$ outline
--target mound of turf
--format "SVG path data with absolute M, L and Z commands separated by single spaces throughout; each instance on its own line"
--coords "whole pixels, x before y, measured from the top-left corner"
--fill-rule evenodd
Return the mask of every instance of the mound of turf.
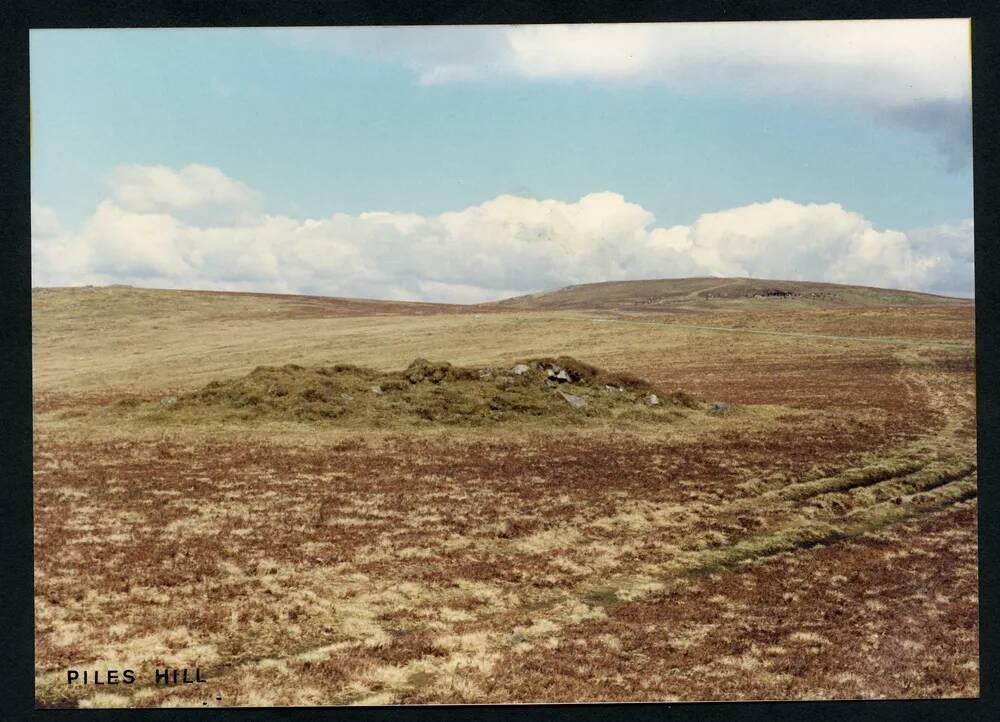
M 698 405 L 684 393 L 664 394 L 642 379 L 626 374 L 607 372 L 569 357 L 531 359 L 505 366 L 472 368 L 418 359 L 400 372 L 382 372 L 356 366 L 304 367 L 292 364 L 279 367 L 258 367 L 242 378 L 211 382 L 200 390 L 176 398 L 161 409 L 178 420 L 205 418 L 329 421 L 339 425 L 385 427 L 401 424 L 459 424 L 476 426 L 529 419 L 566 424 L 584 424 L 590 419 L 666 420 L 677 416 L 679 408 Z

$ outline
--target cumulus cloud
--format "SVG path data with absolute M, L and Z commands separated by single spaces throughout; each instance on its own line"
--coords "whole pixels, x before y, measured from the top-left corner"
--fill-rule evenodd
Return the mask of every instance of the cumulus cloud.
M 231 178 L 215 167 L 198 164 L 191 164 L 178 170 L 163 166 L 125 165 L 115 168 L 112 186 L 113 200 L 124 210 L 139 213 L 172 213 L 190 223 L 219 223 L 239 219 L 259 201 L 259 194 L 241 182 Z
M 467 27 L 315 28 L 280 31 L 300 43 L 402 64 L 416 73 L 421 83 L 430 84 L 508 77 L 531 79 L 586 79 L 604 82 L 658 83 L 686 92 L 731 92 L 759 96 L 779 96 L 853 107 L 878 118 L 931 136 L 953 169 L 967 164 L 971 157 L 971 58 L 969 22 L 961 19 L 904 20 L 553 25 Z
M 974 223 L 972 219 L 967 219 L 957 224 L 913 229 L 906 233 L 917 256 L 933 260 L 934 268 L 931 281 L 926 290 L 944 295 L 971 296 L 974 276 Z
M 60 235 L 63 231 L 61 224 L 55 211 L 32 200 L 31 205 L 31 233 L 33 238 L 48 238 Z
M 168 201 L 130 207 L 117 196 L 104 200 L 78 230 L 64 230 L 48 208 L 33 206 L 33 281 L 36 286 L 121 283 L 158 287 L 248 290 L 359 297 L 473 303 L 586 282 L 707 275 L 829 281 L 972 295 L 973 222 L 903 232 L 876 228 L 867 219 L 834 203 L 801 204 L 781 199 L 705 214 L 690 225 L 659 226 L 651 212 L 613 192 L 594 192 L 572 202 L 502 195 L 469 208 L 435 215 L 377 212 L 306 219 L 259 214 L 228 225 L 195 225 L 163 209 L 186 194 L 170 187 Z

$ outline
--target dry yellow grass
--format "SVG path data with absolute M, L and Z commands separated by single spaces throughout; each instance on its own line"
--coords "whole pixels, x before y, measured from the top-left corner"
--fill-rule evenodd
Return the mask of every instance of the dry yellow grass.
M 977 691 L 974 396 L 971 338 L 852 339 L 849 324 L 816 334 L 755 334 L 539 312 L 508 312 L 119 289 L 72 289 L 35 292 L 37 698 L 44 704 L 94 706 L 308 705 L 431 702 L 798 698 L 967 695 Z M 124 398 L 155 408 L 162 395 L 194 392 L 213 380 L 243 376 L 259 365 L 356 363 L 384 371 L 402 368 L 419 355 L 474 367 L 563 354 L 647 378 L 659 387 L 737 403 L 729 414 L 692 408 L 669 423 L 607 419 L 572 430 L 543 421 L 503 429 L 325 426 L 309 419 L 245 421 L 195 416 L 171 422 L 154 411 L 144 420 L 107 411 Z M 157 687 L 146 682 L 110 692 L 64 684 L 65 668 L 169 665 L 202 666 L 209 686 Z
M 310 366 L 350 363 L 382 370 L 401 369 L 418 357 L 445 359 L 456 365 L 475 366 L 541 356 L 573 355 L 614 371 L 650 367 L 662 369 L 665 377 L 649 379 L 656 383 L 669 382 L 669 368 L 690 368 L 721 357 L 733 364 L 756 365 L 762 352 L 794 364 L 830 352 L 829 337 L 761 336 L 646 322 L 613 321 L 555 312 L 507 313 L 433 313 L 426 315 L 343 316 L 297 316 L 294 304 L 268 297 L 207 295 L 137 289 L 98 288 L 41 292 L 34 305 L 33 346 L 33 377 L 36 392 L 152 392 L 197 388 L 212 380 L 246 374 L 257 366 L 295 364 Z M 845 338 L 836 343 L 838 354 L 871 353 L 871 341 Z M 88 305 L 82 302 L 91 296 L 97 297 Z

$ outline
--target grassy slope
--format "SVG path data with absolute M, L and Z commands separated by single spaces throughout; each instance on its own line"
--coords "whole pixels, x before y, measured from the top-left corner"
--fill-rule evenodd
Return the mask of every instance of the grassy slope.
M 601 323 L 554 311 L 542 313 L 498 306 L 482 313 L 475 307 L 263 295 L 114 288 L 37 289 L 33 291 L 33 376 L 35 392 L 101 393 L 112 389 L 134 393 L 189 390 L 223 377 L 246 374 L 258 365 L 354 363 L 383 370 L 402 369 L 417 356 L 465 365 L 506 362 L 525 357 L 567 354 L 610 369 L 670 373 L 702 361 L 761 362 L 760 350 L 792 362 L 830 345 L 829 335 L 846 336 L 845 328 L 856 336 L 958 339 L 971 344 L 975 308 L 968 302 L 923 307 L 923 315 L 915 316 L 905 307 L 790 311 L 784 301 L 761 300 L 755 309 L 721 315 L 683 316 L 688 325 L 666 323 L 660 326 Z M 817 338 L 772 336 L 761 339 L 697 328 L 697 322 L 710 326 L 815 333 Z M 649 381 L 675 387 L 672 376 L 661 375 Z M 845 338 L 842 345 L 865 356 L 859 344 Z
M 966 300 L 898 290 L 824 283 L 742 278 L 687 278 L 596 283 L 576 285 L 548 292 L 502 300 L 498 305 L 514 309 L 633 309 L 660 310 L 664 307 L 703 308 L 720 308 L 736 305 L 742 308 L 778 301 L 785 306 L 819 308 L 906 306 L 936 304 L 968 304 Z M 792 294 L 784 298 L 767 297 L 762 294 L 771 290 L 779 290 Z

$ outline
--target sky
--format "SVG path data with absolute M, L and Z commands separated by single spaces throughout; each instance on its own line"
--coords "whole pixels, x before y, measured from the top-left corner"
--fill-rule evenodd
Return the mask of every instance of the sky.
M 45 30 L 31 31 L 32 273 L 34 286 L 124 283 L 151 287 L 243 290 L 452 302 L 478 302 L 584 282 L 714 275 L 859 283 L 966 296 L 974 295 L 969 30 L 967 20 L 866 21 L 479 27 Z

